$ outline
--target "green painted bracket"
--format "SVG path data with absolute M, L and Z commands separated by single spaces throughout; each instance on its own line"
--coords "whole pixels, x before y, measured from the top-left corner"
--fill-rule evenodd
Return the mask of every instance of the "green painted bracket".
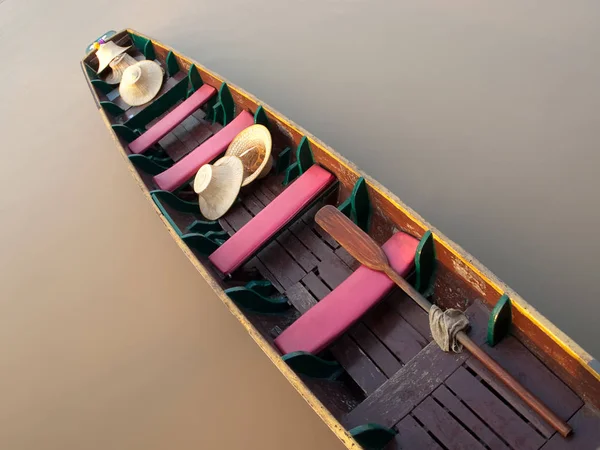
M 131 154 L 127 157 L 136 167 L 148 174 L 153 175 L 157 175 L 162 172 L 168 168 L 156 162 L 152 159 L 144 155 L 136 154 Z
M 198 202 L 189 202 L 181 199 L 171 192 L 163 190 L 154 190 L 149 193 L 162 204 L 163 202 L 172 208 L 184 213 L 200 213 L 199 205 Z
M 254 123 L 263 125 L 268 128 L 269 124 L 269 122 L 268 118 L 264 109 L 261 104 L 257 109 L 254 115 Z
M 312 354 L 312 353 L 301 351 L 295 351 L 282 356 L 282 360 L 288 364 L 296 373 L 313 378 L 332 380 L 336 379 L 345 371 L 337 361 L 329 361 Z
M 189 247 L 198 251 L 202 254 L 206 256 L 212 254 L 215 250 L 219 248 L 220 244 L 214 241 L 208 237 L 204 235 L 196 233 L 182 234 L 181 237 L 182 239 Z
M 197 233 L 204 234 L 210 232 L 215 232 L 223 231 L 218 221 L 208 221 L 196 220 L 185 229 L 189 233 Z
M 204 236 L 214 241 L 225 242 L 230 237 L 228 233 L 224 230 L 213 230 L 215 231 L 210 231 L 202 234 L 204 235 Z
M 489 318 L 487 333 L 487 344 L 493 347 L 503 339 L 509 333 L 512 322 L 512 310 L 510 298 L 505 293 L 498 301 L 492 311 Z
M 370 227 L 371 215 L 371 205 L 366 182 L 364 178 L 360 177 L 355 184 L 349 198 L 339 205 L 338 209 L 348 217 L 364 231 L 368 233 Z
M 87 63 L 84 63 L 85 70 L 87 75 L 90 80 L 97 80 L 98 78 L 96 71 L 90 67 Z
M 133 142 L 139 135 L 132 129 L 125 125 L 121 124 L 114 124 L 110 126 L 116 134 L 120 137 L 124 139 L 128 143 Z
M 190 90 L 188 92 L 188 96 L 195 92 L 204 84 L 197 68 L 194 64 L 191 64 L 188 73 L 188 79 L 191 86 Z
M 296 153 L 296 161 L 286 169 L 284 178 L 283 185 L 286 186 L 297 177 L 301 175 L 314 164 L 314 159 L 307 136 L 303 136 L 298 146 Z
M 138 50 L 142 52 L 147 60 L 152 60 L 156 59 L 156 57 L 153 45 L 150 40 L 132 33 L 129 33 L 134 45 Z
M 115 87 L 111 85 L 100 79 L 96 78 L 96 79 L 89 80 L 91 84 L 99 90 L 102 94 L 106 95 L 115 89 Z
M 128 126 L 133 129 L 139 128 L 143 129 L 150 122 L 164 113 L 179 101 L 186 98 L 187 92 L 188 81 L 187 77 L 183 77 L 180 81 L 167 92 L 157 98 L 149 105 L 125 123 Z
M 100 40 L 101 38 L 105 41 L 109 39 L 111 37 L 117 33 L 113 30 L 109 30 L 103 34 L 90 43 L 87 47 L 85 52 L 86 54 L 94 50 L 94 44 Z
M 301 175 L 307 171 L 314 163 L 314 157 L 308 140 L 306 136 L 303 136 L 298 146 L 296 155 L 296 159 L 299 164 L 300 174 Z
M 275 173 L 278 174 L 282 173 L 286 170 L 290 163 L 291 155 L 291 147 L 287 147 L 279 153 L 275 166 Z
M 254 280 L 249 282 L 245 286 L 246 288 L 251 290 L 262 296 L 269 296 L 273 295 L 277 292 L 276 289 L 270 281 L 266 280 Z
M 283 186 L 286 186 L 290 184 L 293 180 L 299 176 L 300 172 L 300 168 L 298 162 L 294 162 L 293 164 L 289 165 L 285 171 L 284 176 L 283 183 L 282 181 Z
M 100 104 L 105 111 L 109 114 L 114 117 L 117 117 L 124 113 L 124 110 L 114 103 L 110 101 L 100 101 Z
M 273 297 L 267 297 L 260 294 L 254 290 L 243 287 L 233 287 L 225 290 L 225 292 L 237 305 L 247 310 L 259 313 L 280 313 L 287 310 L 290 306 L 285 296 Z
M 169 157 L 162 157 L 150 155 L 147 155 L 150 160 L 159 165 L 167 167 L 167 168 L 172 166 L 173 164 L 173 160 Z
M 424 297 L 428 297 L 432 295 L 434 290 L 435 278 L 437 263 L 434 240 L 432 232 L 429 229 L 423 236 L 417 248 L 415 255 L 415 270 L 416 276 L 415 289 L 419 291 Z
M 354 439 L 359 443 L 364 450 L 383 450 L 386 446 L 397 434 L 396 430 L 374 423 L 370 423 L 364 425 L 358 426 L 348 431 Z
M 219 90 L 218 101 L 212 106 L 213 113 L 212 117 L 213 123 L 218 122 L 225 127 L 234 117 L 235 111 L 235 104 L 231 93 L 226 83 L 223 82 Z
M 169 51 L 166 58 L 166 62 L 167 72 L 168 76 L 172 76 L 179 72 L 180 68 L 177 59 L 175 55 L 172 51 Z

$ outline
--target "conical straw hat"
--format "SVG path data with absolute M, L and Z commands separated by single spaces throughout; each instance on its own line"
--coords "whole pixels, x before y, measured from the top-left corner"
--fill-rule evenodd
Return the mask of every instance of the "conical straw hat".
M 163 72 L 158 64 L 153 61 L 144 60 L 126 68 L 123 72 L 119 88 L 120 95 L 125 102 L 132 106 L 138 106 L 147 103 L 155 97 L 161 88 L 163 81 Z
M 110 41 L 107 42 L 101 41 L 98 46 L 96 53 L 99 65 L 97 73 L 100 73 L 106 69 L 114 58 L 127 51 L 132 46 L 125 47 L 121 47 Z
M 109 64 L 112 70 L 108 74 L 104 80 L 106 83 L 114 85 L 120 83 L 124 70 L 128 67 L 135 64 L 137 61 L 136 59 L 126 53 L 123 53 L 112 60 Z
M 199 196 L 199 205 L 202 215 L 209 220 L 215 220 L 223 216 L 231 207 L 235 201 L 239 192 L 244 174 L 243 164 L 241 160 L 234 156 L 225 156 L 212 165 L 208 164 L 202 166 L 197 173 L 193 184 L 194 190 Z
M 236 136 L 229 146 L 225 154 L 227 156 L 236 156 L 241 159 L 244 166 L 244 179 L 241 186 L 245 186 L 258 178 L 262 178 L 268 174 L 271 169 L 273 161 L 271 156 L 272 144 L 271 134 L 265 126 L 257 124 L 245 129 Z

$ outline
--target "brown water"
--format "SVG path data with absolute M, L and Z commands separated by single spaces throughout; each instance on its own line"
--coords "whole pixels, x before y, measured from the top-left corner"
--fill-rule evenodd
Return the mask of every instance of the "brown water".
M 281 1 L 200 3 L 187 0 L 110 2 L 0 0 L 0 121 L 1 133 L 0 336 L 0 449 L 33 449 L 342 448 L 228 313 L 172 241 L 130 177 L 92 103 L 77 62 L 87 44 L 106 30 L 133 27 L 181 50 L 262 98 L 352 159 L 490 267 L 590 352 L 600 354 L 597 324 L 600 292 L 595 275 L 600 242 L 594 232 L 600 225 L 598 199 L 600 80 L 598 7 L 596 2 L 580 2 L 565 8 L 563 2 L 501 2 L 494 6 L 466 0 L 458 2 L 306 1 L 288 5 Z

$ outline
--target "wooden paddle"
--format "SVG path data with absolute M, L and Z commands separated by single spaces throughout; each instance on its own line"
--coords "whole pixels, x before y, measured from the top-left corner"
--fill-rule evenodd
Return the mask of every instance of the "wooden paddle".
M 318 211 L 315 217 L 316 222 L 327 232 L 359 262 L 370 269 L 383 272 L 428 313 L 433 304 L 426 299 L 392 268 L 385 253 L 370 236 L 363 231 L 334 206 L 328 205 Z M 564 437 L 566 437 L 572 433 L 571 427 L 546 406 L 536 397 L 522 386 L 518 381 L 472 341 L 464 331 L 460 331 L 457 335 L 457 340 L 477 359 L 489 370 Z

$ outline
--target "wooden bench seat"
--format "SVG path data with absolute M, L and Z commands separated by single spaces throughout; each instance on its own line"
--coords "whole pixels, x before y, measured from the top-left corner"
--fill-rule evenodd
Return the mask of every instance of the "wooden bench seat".
M 210 261 L 224 274 L 229 275 L 244 263 L 270 239 L 316 198 L 330 185 L 335 181 L 335 177 L 326 170 L 316 164 L 312 166 L 279 195 L 266 207 L 215 251 L 209 257 Z
M 254 124 L 254 118 L 249 112 L 244 110 L 240 114 L 221 130 L 203 143 L 190 153 L 168 169 L 152 178 L 161 190 L 172 191 L 178 188 L 195 175 L 195 174 L 202 165 L 209 163 L 225 151 L 233 139 L 242 131 L 246 128 Z
M 394 285 L 393 281 L 383 273 L 361 266 L 335 289 L 303 315 L 275 339 L 275 344 L 283 354 L 299 351 L 309 352 L 315 354 L 326 348 L 366 313 L 370 309 L 390 292 Z M 384 250 L 395 270 L 404 277 L 413 269 L 415 254 L 419 240 L 403 232 L 398 232 L 383 245 Z
M 163 138 L 180 124 L 195 111 L 207 103 L 217 92 L 215 88 L 209 85 L 204 84 L 188 98 L 139 137 L 129 144 L 129 148 L 132 153 L 138 154 L 143 153 L 149 148 Z

